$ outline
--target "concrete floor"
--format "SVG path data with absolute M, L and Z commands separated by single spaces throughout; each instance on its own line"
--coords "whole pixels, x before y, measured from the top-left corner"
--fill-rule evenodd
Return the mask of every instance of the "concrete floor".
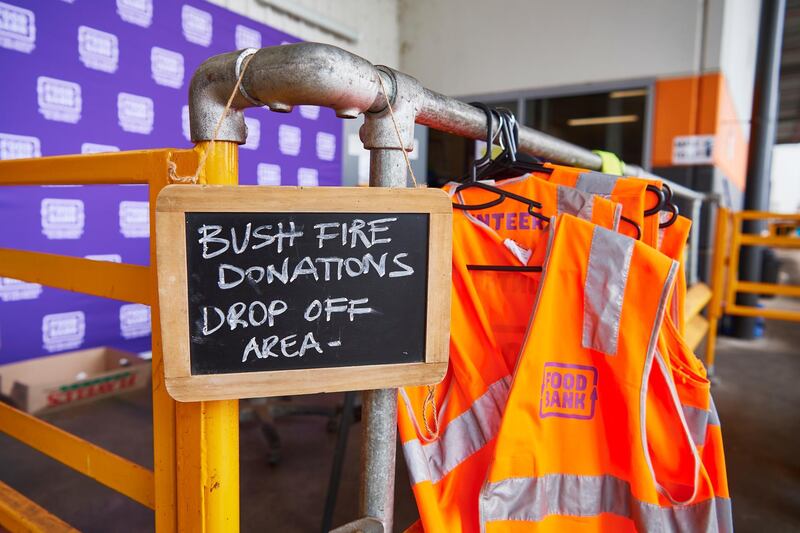
M 800 531 L 800 327 L 796 324 L 768 321 L 765 339 L 747 342 L 723 338 L 719 341 L 716 381 L 713 391 L 722 423 L 736 531 L 743 532 Z M 266 445 L 258 424 L 244 421 L 241 426 L 241 523 L 243 532 L 281 531 L 286 532 L 318 532 L 336 437 L 326 430 L 327 418 L 310 416 L 279 418 L 278 428 L 283 441 L 283 461 L 271 467 L 266 460 Z M 1 434 L 0 479 L 84 532 L 137 532 L 153 530 L 152 512 Z M 47 416 L 48 421 L 143 465 L 152 467 L 151 420 L 148 394 L 140 392 Z M 360 424 L 353 425 L 334 523 L 340 525 L 357 517 L 358 467 Z M 396 494 L 396 531 L 416 520 L 416 511 L 402 458 L 398 456 Z M 335 403 L 341 401 L 341 395 L 294 398 L 293 403 Z

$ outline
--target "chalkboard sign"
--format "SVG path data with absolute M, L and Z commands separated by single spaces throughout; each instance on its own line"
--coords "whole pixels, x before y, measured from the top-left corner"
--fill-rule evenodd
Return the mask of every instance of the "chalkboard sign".
M 165 188 L 159 195 L 157 207 L 157 258 L 166 386 L 171 395 L 180 402 L 393 387 L 438 382 L 446 369 L 449 329 L 451 200 L 442 191 L 427 189 L 240 187 L 177 185 Z

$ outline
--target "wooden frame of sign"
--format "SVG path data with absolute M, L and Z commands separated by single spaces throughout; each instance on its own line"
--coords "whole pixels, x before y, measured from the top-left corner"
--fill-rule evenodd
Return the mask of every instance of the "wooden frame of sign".
M 159 305 L 166 389 L 177 401 L 200 401 L 402 387 L 440 382 L 446 372 L 449 348 L 452 208 L 450 198 L 440 189 L 420 189 L 174 185 L 163 188 L 157 199 L 156 224 Z M 355 256 L 347 259 L 300 257 L 335 247 Z M 349 292 L 371 294 L 374 301 L 336 296 L 336 288 L 347 287 Z M 406 250 L 418 250 L 419 262 L 412 276 L 413 255 Z M 428 227 L 415 236 L 402 229 Z M 284 295 L 269 302 L 275 290 Z M 273 262 L 264 273 L 265 257 Z M 271 336 L 270 326 L 283 330 Z M 305 291 L 300 299 L 292 291 Z M 229 299 L 221 307 L 216 299 Z M 268 232 L 282 227 L 280 235 Z M 252 296 L 249 311 L 246 296 Z M 337 330 L 338 340 L 329 333 Z M 366 272 L 351 279 L 350 274 Z M 289 228 L 297 231 L 292 239 Z

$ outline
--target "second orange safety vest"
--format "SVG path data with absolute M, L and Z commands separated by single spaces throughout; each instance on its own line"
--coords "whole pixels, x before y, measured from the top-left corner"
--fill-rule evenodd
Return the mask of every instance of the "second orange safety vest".
M 480 520 L 483 531 L 714 531 L 726 529 L 718 522 L 717 503 L 709 477 L 689 434 L 666 363 L 655 348 L 677 268 L 677 263 L 647 245 L 566 215 L 559 218 L 549 251 L 531 326 L 515 373 L 493 455 L 493 461 L 480 498 Z M 648 385 L 659 383 L 657 400 L 672 409 L 672 419 L 662 420 L 665 432 L 657 438 L 668 439 L 678 461 L 671 465 L 654 462 L 651 454 L 652 434 L 645 430 L 648 410 Z

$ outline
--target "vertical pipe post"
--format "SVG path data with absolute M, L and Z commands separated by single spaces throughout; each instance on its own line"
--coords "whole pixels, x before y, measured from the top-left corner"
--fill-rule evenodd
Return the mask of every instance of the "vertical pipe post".
M 771 161 L 772 150 L 775 141 L 778 98 L 778 87 L 785 7 L 785 0 L 763 0 L 761 7 L 751 121 L 751 128 L 748 152 L 747 177 L 744 200 L 744 210 L 768 211 Z M 762 248 L 749 246 L 743 249 L 739 271 L 739 278 L 744 281 L 759 282 L 761 277 Z M 735 332 L 737 337 L 746 338 L 753 338 L 755 331 L 755 317 L 737 317 L 735 321 Z M 759 233 L 764 227 L 764 221 L 754 220 L 744 222 L 743 233 Z M 758 294 L 742 294 L 737 297 L 737 304 L 756 308 Z
M 391 113 L 388 106 L 379 112 L 367 113 L 360 134 L 364 147 L 370 151 L 370 187 L 406 187 L 408 177 L 404 151 L 413 149 L 413 134 L 418 102 L 423 89 L 417 80 L 384 67 L 378 67 L 376 75 L 381 76 L 386 98 L 392 105 Z M 364 392 L 364 421 L 362 434 L 360 516 L 376 518 L 381 521 L 386 532 L 391 532 L 393 528 L 395 464 L 397 429 L 397 389 L 385 389 Z
M 176 412 L 178 504 L 178 530 L 205 533 L 237 533 L 240 527 L 239 490 L 239 417 L 238 400 L 176 403 Z M 221 185 L 238 185 L 238 148 L 236 143 L 218 141 L 212 144 L 208 142 L 197 143 L 197 150 L 210 150 L 204 169 L 199 176 L 202 183 Z

